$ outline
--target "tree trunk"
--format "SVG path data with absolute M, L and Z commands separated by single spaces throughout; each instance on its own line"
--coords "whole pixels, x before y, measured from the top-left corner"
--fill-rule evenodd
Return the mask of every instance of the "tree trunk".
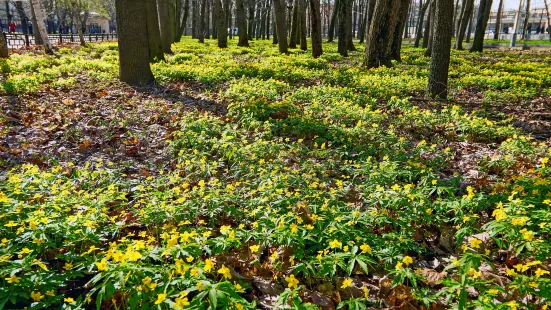
M 79 39 L 80 45 L 82 46 L 86 46 L 86 42 L 84 38 L 84 35 L 82 30 L 83 26 L 83 23 L 79 12 L 76 13 L 78 14 L 76 19 L 77 23 L 77 32 Z
M 245 11 L 244 2 L 243 0 L 236 0 L 236 15 L 238 31 L 238 37 L 239 35 L 238 43 L 237 45 L 241 47 L 249 47 L 247 29 L 247 24 Z
M 0 32 L 0 58 L 8 58 L 9 56 L 8 51 L 8 47 L 6 41 L 4 37 L 4 34 Z
M 468 26 L 467 33 L 465 41 L 467 43 L 471 42 L 470 41 L 472 29 L 474 22 L 475 17 L 474 10 L 474 3 L 473 5 L 473 13 L 471 15 Z
M 298 38 L 299 24 L 299 15 L 298 10 L 299 12 L 299 6 L 298 1 L 300 0 L 294 0 L 293 2 L 291 20 L 291 25 L 289 43 L 289 48 L 296 48 L 297 38 Z
M 402 40 L 405 26 L 407 21 L 409 10 L 410 0 L 400 0 L 400 7 L 397 15 L 399 19 L 394 30 L 394 34 L 392 43 L 390 57 L 395 60 L 401 61 L 401 52 Z
M 347 33 L 348 27 L 347 29 L 348 7 L 351 0 L 340 0 L 338 19 L 339 24 L 338 27 L 338 53 L 344 57 L 348 57 L 348 38 L 349 34 Z
M 346 28 L 345 37 L 347 48 L 350 51 L 355 51 L 356 49 L 353 42 L 353 30 L 352 26 L 353 16 L 353 6 L 354 0 L 344 0 L 342 1 L 347 3 L 346 8 L 346 13 L 345 18 L 346 22 L 345 24 Z M 340 36 L 339 39 L 340 41 Z
M 143 22 L 147 17 L 147 8 L 145 0 L 115 0 L 116 10 L 116 18 L 118 35 L 119 65 L 120 80 L 132 85 L 145 85 L 149 83 L 154 79 L 149 64 L 149 42 L 148 38 L 147 27 L 144 27 Z
M 454 13 L 453 14 L 452 32 L 452 37 L 454 37 L 456 36 L 456 32 L 455 27 L 457 17 L 457 13 L 459 10 L 459 0 L 456 0 L 455 4 L 453 8 Z
M 548 0 L 544 0 L 544 3 L 547 15 L 547 25 L 548 31 L 550 38 L 550 42 L 551 40 L 551 13 L 549 9 Z
M 161 42 L 163 49 L 164 53 L 171 54 L 170 29 L 168 6 L 168 0 L 157 0 L 157 4 L 159 24 L 161 38 Z M 196 24 L 197 26 L 197 21 Z
M 434 22 L 435 29 L 434 34 L 432 50 L 432 56 L 430 66 L 428 89 L 431 97 L 438 97 L 443 99 L 447 99 L 448 70 L 449 70 L 451 42 L 453 23 L 453 0 L 438 0 L 436 6 Z
M 188 19 L 189 9 L 189 0 L 185 0 L 184 5 L 184 9 L 181 24 L 180 26 L 179 37 L 177 40 L 179 42 L 182 36 L 187 34 L 186 32 Z
M 175 5 L 175 0 L 168 0 L 167 4 L 168 12 L 168 23 L 169 29 L 168 27 L 169 36 L 169 40 L 170 44 L 174 43 L 174 41 L 176 30 L 176 25 L 175 10 L 176 12 Z
M 525 13 L 524 26 L 522 36 L 522 40 L 526 40 L 526 36 L 528 28 L 530 15 L 530 0 L 527 0 L 526 5 Z
M 322 38 L 320 6 L 319 0 L 309 0 L 310 4 L 311 13 L 311 24 L 312 28 L 311 32 L 312 50 L 312 55 L 315 59 L 322 55 Z
M 458 31 L 456 40 L 455 47 L 458 51 L 463 49 L 462 43 L 465 36 L 465 32 L 470 21 L 471 17 L 472 13 L 473 15 L 474 0 L 465 0 L 464 7 L 462 10 L 460 20 L 460 25 Z M 470 33 L 470 28 L 469 31 Z
M 287 39 L 286 18 L 286 6 L 281 2 L 286 0 L 274 0 L 274 8 L 275 18 L 276 30 L 278 38 L 277 39 L 279 47 L 279 53 L 288 53 Z
M 363 44 L 365 40 L 367 25 L 368 14 L 369 6 L 369 0 L 367 0 L 364 6 L 361 19 L 359 29 L 358 36 L 360 40 L 359 41 L 360 44 Z
M 425 25 L 424 29 L 423 36 L 422 48 L 428 48 L 430 39 L 429 40 L 431 27 L 432 21 L 431 23 L 432 15 L 432 1 L 430 1 L 429 10 L 426 21 L 425 20 Z M 436 1 L 438 0 L 433 0 Z
M 300 25 L 300 49 L 306 51 L 307 49 L 307 25 L 306 14 L 307 8 L 306 1 L 308 0 L 298 0 L 300 5 L 299 15 Z
M 503 6 L 503 0 L 500 0 L 497 13 L 496 20 L 496 27 L 494 35 L 494 39 L 497 40 L 499 40 L 499 36 L 501 29 L 501 25 Z
M 160 38 L 160 34 L 156 1 L 154 0 L 146 0 L 146 18 L 147 34 L 149 45 L 149 53 L 150 61 L 153 62 L 157 61 L 164 60 L 164 56 L 161 42 Z
M 424 55 L 427 57 L 431 57 L 433 40 L 434 38 L 435 27 L 434 24 L 435 18 L 436 4 L 435 2 L 440 0 L 436 0 L 431 3 L 430 12 L 431 17 L 429 27 L 429 32 L 427 44 L 427 48 Z
M 200 3 L 200 14 L 198 23 L 197 38 L 199 43 L 204 43 L 205 34 L 206 22 L 207 17 L 206 14 L 207 1 L 205 0 L 201 0 Z
M 227 29 L 226 18 L 221 1 L 222 0 L 213 0 L 215 16 L 217 33 L 217 40 L 219 48 L 227 48 Z
M 415 43 L 414 42 L 414 47 L 419 47 L 420 41 L 423 34 L 423 28 L 424 18 L 426 11 L 430 4 L 431 0 L 426 0 L 425 4 L 420 3 L 419 17 L 417 25 Z
M 44 44 L 43 43 L 40 34 L 38 30 L 38 24 L 36 16 L 33 5 L 30 5 L 31 11 L 31 20 L 33 27 L 33 33 L 35 40 L 35 44 L 40 45 Z
M 472 46 L 470 50 L 472 52 L 483 52 L 483 44 L 484 36 L 489 16 L 492 3 L 492 0 L 481 0 L 478 14 L 477 18 L 477 22 L 475 30 L 475 34 Z
M 28 19 L 25 13 L 25 12 L 22 1 L 16 1 L 15 3 L 21 22 L 22 30 L 24 34 L 28 34 Z
M 46 54 L 52 55 L 54 54 L 52 46 L 49 40 L 45 26 L 43 21 L 44 21 L 42 10 L 40 6 L 40 1 L 38 0 L 31 0 L 31 5 L 34 11 L 34 15 L 36 16 L 37 24 L 36 32 L 38 33 L 41 39 L 41 42 L 43 42 L 44 49 Z
M 397 11 L 399 7 L 399 0 L 377 0 L 376 3 L 371 24 L 369 28 L 369 33 L 366 41 L 363 65 L 368 68 L 378 67 L 382 65 L 387 66 L 391 66 L 390 50 L 391 42 L 392 42 L 397 20 Z
M 266 11 L 266 23 L 265 27 L 266 35 L 266 39 L 269 40 L 270 38 L 270 27 L 272 23 L 271 20 L 271 16 L 272 14 L 271 5 L 269 1 L 267 2 Z
M 330 20 L 330 22 L 328 32 L 328 42 L 333 42 L 335 29 L 335 26 L 339 11 L 340 11 L 341 2 L 345 0 L 335 0 L 334 2 L 332 16 Z

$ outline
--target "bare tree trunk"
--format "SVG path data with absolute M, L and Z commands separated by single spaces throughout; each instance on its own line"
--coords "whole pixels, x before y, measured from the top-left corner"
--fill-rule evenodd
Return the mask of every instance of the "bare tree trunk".
M 251 40 L 253 39 L 254 31 L 254 14 L 256 1 L 249 0 L 248 13 L 249 11 L 248 18 L 248 39 Z
M 147 34 L 149 45 L 149 53 L 150 61 L 153 62 L 163 60 L 164 58 L 160 36 L 157 8 L 155 0 L 146 0 L 146 18 Z
M 346 21 L 346 34 L 345 38 L 348 51 L 355 51 L 356 49 L 353 42 L 353 31 L 352 27 L 353 11 L 352 13 L 354 0 L 343 0 L 343 2 L 347 2 L 345 19 Z
M 340 0 L 338 19 L 339 23 L 338 28 L 338 51 L 341 56 L 348 57 L 348 37 L 347 20 L 350 0 Z
M 547 23 L 548 31 L 550 38 L 550 42 L 551 40 L 551 13 L 549 9 L 548 0 L 544 0 L 544 3 L 547 15 Z
M 25 13 L 25 12 L 22 1 L 15 1 L 16 8 L 21 21 L 22 30 L 24 34 L 28 34 L 28 19 Z
M 453 0 L 436 0 L 435 20 L 434 24 L 435 28 L 433 41 L 432 52 L 432 58 L 431 58 L 428 88 L 430 96 L 445 99 L 447 98 L 448 70 L 449 70 L 451 42 L 453 23 Z
M 341 2 L 345 0 L 335 0 L 334 2 L 333 11 L 329 26 L 328 33 L 328 42 L 333 42 L 335 29 L 336 28 L 335 26 L 338 15 L 340 9 L 341 3 Z
M 276 28 L 278 45 L 279 45 L 279 53 L 288 53 L 287 39 L 286 18 L 286 8 L 282 0 L 274 0 L 274 11 Z
M 207 1 L 205 0 L 201 0 L 200 5 L 200 14 L 198 23 L 197 38 L 199 43 L 204 43 L 205 33 L 207 15 L 206 17 L 206 11 Z
M 494 35 L 494 39 L 497 40 L 499 40 L 499 36 L 500 32 L 502 18 L 503 4 L 503 0 L 500 0 L 497 13 L 496 20 L 496 27 Z
M 306 13 L 307 9 L 306 0 L 298 0 L 300 5 L 299 15 L 300 25 L 300 49 L 306 51 L 307 49 L 307 26 Z
M 82 30 L 83 26 L 83 23 L 80 15 L 77 11 L 77 19 L 76 17 L 77 25 L 77 32 L 79 39 L 80 45 L 82 46 L 86 46 L 86 42 L 84 38 L 84 35 Z
M 217 33 L 218 48 L 227 48 L 227 26 L 225 13 L 222 5 L 221 0 L 213 0 L 215 16 Z
M 163 48 L 164 53 L 171 54 L 170 30 L 169 16 L 168 7 L 168 0 L 157 0 L 157 6 L 159 18 L 159 25 L 161 37 L 161 41 Z M 200 21 L 196 21 L 196 25 Z
M 299 5 L 298 0 L 293 0 L 292 12 L 291 25 L 289 43 L 289 48 L 296 48 L 298 39 L 299 25 L 299 17 L 300 19 L 299 12 Z
M 371 24 L 369 28 L 369 33 L 366 41 L 365 52 L 363 63 L 364 67 L 370 68 L 382 66 L 391 66 L 390 50 L 391 42 L 392 42 L 397 20 L 397 10 L 399 7 L 399 0 L 377 0 L 376 3 Z
M 310 8 L 312 13 L 311 15 L 312 27 L 311 35 L 312 45 L 312 57 L 316 58 L 322 55 L 322 37 L 321 28 L 320 5 L 319 0 L 309 0 L 310 4 Z
M 429 48 L 432 21 L 433 17 L 433 13 L 434 13 L 432 9 L 433 7 L 433 2 L 436 1 L 436 0 L 432 1 L 431 1 L 428 14 L 427 19 L 425 23 L 425 27 L 423 37 L 423 42 L 422 47 L 425 48 Z
M 189 0 L 185 0 L 184 4 L 184 8 L 181 25 L 179 35 L 179 37 L 177 41 L 180 41 L 182 35 L 187 35 L 186 31 L 187 27 L 188 18 L 189 10 Z
M 431 3 L 430 12 L 431 18 L 429 26 L 429 34 L 427 44 L 427 48 L 424 55 L 427 57 L 431 57 L 433 40 L 434 38 L 435 27 L 434 24 L 435 18 L 436 4 L 435 2 L 439 0 L 436 0 Z
M 467 28 L 467 26 L 470 22 L 472 14 L 473 14 L 474 0 L 465 0 L 464 3 L 464 7 L 462 10 L 460 20 L 460 25 L 458 31 L 456 40 L 455 47 L 458 51 L 463 49 L 462 43 L 465 36 L 465 32 Z M 470 33 L 470 28 L 469 31 Z
M 149 64 L 149 45 L 147 27 L 144 27 L 143 22 L 146 18 L 146 11 L 147 9 L 145 0 L 115 0 L 116 10 L 116 18 L 118 35 L 119 65 L 120 80 L 132 85 L 145 85 L 149 83 L 154 79 Z
M 243 47 L 249 47 L 247 29 L 247 24 L 244 4 L 243 0 L 236 0 L 236 15 L 238 30 L 238 37 L 239 35 L 238 44 L 236 45 Z
M 362 9 L 362 17 L 360 23 L 358 34 L 360 44 L 363 44 L 365 40 L 367 24 L 369 5 L 370 0 L 366 0 L 364 6 Z
M 471 42 L 470 41 L 472 29 L 474 22 L 475 17 L 474 10 L 474 3 L 473 5 L 473 13 L 471 15 L 468 26 L 467 33 L 465 41 L 467 43 Z
M 478 14 L 477 18 L 477 22 L 475 31 L 475 35 L 472 46 L 470 50 L 472 52 L 482 52 L 483 48 L 483 44 L 484 36 L 486 29 L 492 3 L 492 0 L 481 0 Z
M 6 41 L 4 37 L 4 34 L 0 32 L 0 58 L 8 58 L 9 56 L 8 51 L 8 47 Z
M 36 30 L 40 37 L 44 47 L 46 55 L 47 54 L 52 55 L 54 54 L 53 49 L 48 37 L 46 29 L 44 23 L 43 13 L 41 8 L 40 5 L 40 1 L 38 0 L 31 0 L 31 5 L 34 11 L 35 17 L 36 15 L 37 24 L 37 28 Z
M 419 47 L 420 41 L 423 34 L 423 28 L 424 18 L 426 11 L 430 4 L 431 0 L 426 0 L 425 4 L 420 3 L 419 18 L 417 25 L 416 33 L 416 37 L 414 45 L 414 47 Z
M 527 0 L 526 5 L 525 15 L 523 32 L 522 36 L 522 40 L 526 40 L 526 36 L 528 29 L 530 14 L 530 9 L 531 1 L 529 0 Z
M 404 31 L 404 27 L 406 24 L 409 12 L 410 0 L 400 0 L 400 6 L 399 10 L 397 14 L 399 19 L 394 30 L 394 34 L 391 49 L 390 55 L 393 60 L 401 61 L 401 52 L 402 40 Z
M 454 11 L 453 16 L 452 33 L 452 37 L 454 37 L 456 36 L 455 31 L 455 26 L 457 17 L 457 13 L 459 10 L 459 0 L 456 0 L 455 4 L 453 8 Z
M 40 33 L 38 29 L 38 23 L 35 11 L 34 10 L 34 6 L 32 5 L 30 5 L 31 11 L 31 20 L 33 27 L 33 33 L 35 40 L 35 44 L 40 45 L 44 44 L 43 43 Z

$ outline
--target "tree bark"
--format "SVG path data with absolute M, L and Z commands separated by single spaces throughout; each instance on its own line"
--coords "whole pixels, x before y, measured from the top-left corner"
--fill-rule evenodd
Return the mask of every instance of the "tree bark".
M 452 32 L 452 37 L 455 37 L 456 35 L 456 31 L 455 26 L 457 17 L 457 13 L 459 10 L 459 0 L 456 0 L 455 4 L 453 8 L 454 13 L 453 14 Z
M 145 85 L 149 83 L 154 79 L 149 64 L 149 42 L 148 38 L 147 27 L 144 27 L 143 22 L 148 17 L 146 12 L 147 8 L 145 0 L 115 0 L 116 10 L 116 18 L 118 35 L 119 65 L 120 80 L 131 85 Z
M 207 1 L 205 0 L 201 0 L 200 3 L 200 14 L 198 23 L 197 38 L 199 43 L 204 43 L 205 34 L 206 22 L 207 17 L 206 14 Z
M 472 52 L 483 52 L 483 44 L 484 36 L 489 16 L 492 3 L 492 0 L 481 0 L 477 18 L 477 22 L 475 30 L 475 35 L 473 41 L 472 46 L 470 50 Z
M 390 57 L 395 60 L 401 61 L 401 52 L 402 40 L 404 32 L 404 28 L 406 24 L 409 12 L 410 0 L 400 0 L 400 7 L 398 13 L 398 17 L 399 19 L 394 30 L 394 34 L 392 43 Z
M 157 0 L 157 5 L 159 24 L 160 31 L 161 37 L 161 42 L 163 49 L 164 53 L 171 54 L 170 29 L 168 6 L 168 0 Z M 197 21 L 196 24 L 197 26 Z
M 306 0 L 298 0 L 300 5 L 299 10 L 300 32 L 300 49 L 306 51 L 307 49 L 307 26 L 306 13 L 307 9 Z
M 495 40 L 499 40 L 499 36 L 501 29 L 502 14 L 503 8 L 503 0 L 500 0 L 497 13 L 496 20 L 496 27 L 494 35 L 494 38 Z
M 353 30 L 352 26 L 353 16 L 353 6 L 354 0 L 343 0 L 343 2 L 347 3 L 346 7 L 345 24 L 346 28 L 345 37 L 347 48 L 350 51 L 355 51 L 356 49 L 353 42 Z
M 236 0 L 236 15 L 238 31 L 238 37 L 239 35 L 238 43 L 237 45 L 241 47 L 249 47 L 247 29 L 247 24 L 245 11 L 244 2 L 243 0 Z
M 40 34 L 38 30 L 38 24 L 36 16 L 33 5 L 30 5 L 31 11 L 31 20 L 33 27 L 33 33 L 35 40 L 35 44 L 40 45 L 44 44 L 43 43 Z
M 438 0 L 436 5 L 434 27 L 438 30 L 434 32 L 432 51 L 432 56 L 430 66 L 428 89 L 431 97 L 438 97 L 443 99 L 447 99 L 448 70 L 449 70 L 451 42 L 453 23 L 453 0 Z
M 227 29 L 226 18 L 224 10 L 222 5 L 221 0 L 213 0 L 214 8 L 216 23 L 217 36 L 218 48 L 227 48 Z
M 298 0 L 294 0 L 293 2 L 291 20 L 291 25 L 289 43 L 289 48 L 296 48 L 297 44 L 298 34 L 300 28 L 299 27 L 299 5 Z
M 466 36 L 465 41 L 467 43 L 471 42 L 470 41 L 472 29 L 474 22 L 475 17 L 474 10 L 474 3 L 473 5 L 473 13 L 471 15 L 469 22 Z
M 347 20 L 348 14 L 347 9 L 348 11 L 349 0 L 340 0 L 338 19 L 339 24 L 338 27 L 338 53 L 344 57 L 348 57 L 348 45 Z
M 274 0 L 274 4 L 275 22 L 276 26 L 277 38 L 280 53 L 288 53 L 287 37 L 286 20 L 286 8 L 282 0 Z
M 310 8 L 312 13 L 311 16 L 311 24 L 312 28 L 311 32 L 312 50 L 312 55 L 315 59 L 322 55 L 322 38 L 320 6 L 319 0 L 309 0 L 310 4 Z
M 154 0 L 146 0 L 146 18 L 147 34 L 149 45 L 149 52 L 150 62 L 164 60 L 164 56 L 161 42 L 160 38 L 160 34 L 156 1 Z
M 183 35 L 187 35 L 186 31 L 187 27 L 188 18 L 189 10 L 189 0 L 185 0 L 184 3 L 184 9 L 181 24 L 180 26 L 179 37 L 177 40 L 177 41 L 181 41 L 180 40 Z
M 76 19 L 77 23 L 77 32 L 79 39 L 80 45 L 82 46 L 86 46 L 86 42 L 84 38 L 83 29 L 82 31 L 83 25 L 82 17 L 80 15 L 80 11 L 77 11 L 77 15 Z
M 28 19 L 24 9 L 22 1 L 16 1 L 15 3 L 21 22 L 22 30 L 24 34 L 28 34 Z
M 43 13 L 40 5 L 40 1 L 38 0 L 31 0 L 31 5 L 34 11 L 34 13 L 36 17 L 37 23 L 37 27 L 36 31 L 39 35 L 41 39 L 41 42 L 43 42 L 44 49 L 46 54 L 52 55 L 54 54 L 52 46 L 49 40 L 47 32 L 44 23 Z
M 544 0 L 544 3 L 547 15 L 547 28 L 550 30 L 548 31 L 550 38 L 550 42 L 551 40 L 551 13 L 549 9 L 548 0 Z
M 374 10 L 372 22 L 369 28 L 369 33 L 366 41 L 364 58 L 363 63 L 364 67 L 369 68 L 383 66 L 391 66 L 390 50 L 391 42 L 392 42 L 397 20 L 397 10 L 399 7 L 399 0 L 377 0 Z
M 455 47 L 458 51 L 463 49 L 462 43 L 465 36 L 465 32 L 470 21 L 471 17 L 472 13 L 473 15 L 474 0 L 465 0 L 464 3 L 461 13 L 459 26 L 456 40 Z
M 0 32 L 0 58 L 7 58 L 9 57 L 8 48 L 6 41 L 4 37 L 4 34 Z
M 424 55 L 427 57 L 431 57 L 433 40 L 434 38 L 435 27 L 434 24 L 435 18 L 436 4 L 435 2 L 439 0 L 436 0 L 431 3 L 430 9 L 430 13 L 431 17 L 429 25 L 429 31 L 427 43 L 427 47 Z
M 527 0 L 526 5 L 525 13 L 524 26 L 522 36 L 522 40 L 526 40 L 526 36 L 528 28 L 529 21 L 530 15 L 530 9 L 531 1 L 529 0 Z
M 416 36 L 414 44 L 414 47 L 419 47 L 420 41 L 423 34 L 423 28 L 424 18 L 426 11 L 430 4 L 431 0 L 426 0 L 425 4 L 420 4 L 419 17 L 418 24 L 417 22 Z
M 330 22 L 328 32 L 328 42 L 333 42 L 334 38 L 335 28 L 336 21 L 340 10 L 341 2 L 345 0 L 335 0 L 334 2 L 332 16 L 330 20 Z
M 432 24 L 431 19 L 433 18 L 432 15 L 432 9 L 431 11 L 432 5 L 432 1 L 430 1 L 429 8 L 429 10 L 426 21 L 425 20 L 425 25 L 424 29 L 423 36 L 422 48 L 428 48 L 430 39 L 429 40 L 430 35 L 431 25 Z M 436 0 L 435 0 L 434 1 L 438 1 Z

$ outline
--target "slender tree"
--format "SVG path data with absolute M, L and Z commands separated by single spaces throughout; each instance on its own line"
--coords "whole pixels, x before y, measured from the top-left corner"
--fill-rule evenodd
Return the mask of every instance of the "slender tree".
M 394 34 L 390 54 L 391 58 L 398 61 L 401 61 L 401 52 L 402 40 L 404 32 L 404 28 L 407 21 L 410 3 L 410 0 L 400 0 L 400 6 L 397 14 L 398 16 L 398 21 L 394 29 Z
M 356 49 L 353 42 L 353 29 L 352 25 L 353 19 L 353 8 L 354 0 L 343 0 L 343 2 L 346 2 L 345 22 L 345 37 L 347 49 L 350 51 L 355 51 Z M 339 39 L 340 41 L 340 36 Z
M 1 32 L 0 34 L 0 58 L 8 58 L 9 56 L 8 51 L 8 47 L 4 36 Z
M 498 7 L 498 9 L 496 19 L 496 27 L 494 35 L 494 39 L 497 40 L 499 39 L 500 29 L 501 31 L 501 25 L 503 10 L 503 0 L 500 0 Z
M 428 48 L 429 46 L 431 26 L 432 24 L 431 19 L 433 19 L 432 12 L 431 7 L 432 9 L 432 3 L 438 0 L 432 0 L 434 1 L 430 1 L 430 3 L 427 16 L 425 23 L 423 34 L 423 37 L 422 48 Z
M 292 10 L 291 21 L 291 25 L 289 41 L 289 48 L 296 48 L 298 39 L 298 33 L 300 28 L 299 25 L 299 5 L 298 0 L 293 0 Z
M 157 0 L 157 5 L 159 24 L 160 31 L 161 37 L 161 41 L 164 53 L 170 54 L 172 53 L 171 48 L 170 28 L 169 11 L 169 5 L 168 0 Z M 196 24 L 197 26 L 197 21 Z M 196 34 L 197 36 L 197 31 Z
M 480 4 L 477 18 L 477 22 L 475 30 L 475 34 L 472 45 L 470 51 L 473 52 L 483 52 L 483 44 L 484 36 L 486 29 L 492 3 L 492 0 L 481 0 Z
M 431 2 L 431 0 L 425 0 L 425 2 L 423 5 L 422 1 L 420 2 L 417 25 L 415 42 L 414 43 L 414 47 L 419 47 L 420 41 L 422 37 L 423 33 L 423 27 L 424 19 L 426 11 L 429 6 Z
M 300 49 L 306 51 L 307 49 L 307 6 L 306 1 L 308 0 L 298 0 L 300 5 L 299 7 L 299 11 L 300 31 L 299 30 L 300 37 Z
M 528 31 L 529 19 L 531 14 L 530 13 L 531 0 L 526 0 L 525 15 L 524 22 L 524 26 L 522 36 L 522 40 L 526 40 L 526 36 Z
M 349 33 L 348 35 L 347 20 L 350 1 L 348 0 L 340 0 L 338 19 L 339 23 L 338 24 L 338 51 L 341 56 L 348 57 L 348 39 Z
M 336 26 L 336 22 L 340 11 L 341 2 L 344 0 L 335 0 L 333 6 L 333 10 L 329 25 L 328 32 L 328 42 L 333 42 L 334 38 L 334 34 Z
M 430 96 L 445 99 L 447 98 L 448 72 L 449 68 L 451 43 L 453 23 L 453 0 L 437 0 L 434 17 L 434 23 L 435 29 L 432 48 L 432 56 L 430 64 L 430 69 L 428 81 L 428 88 Z
M 149 44 L 147 28 L 143 26 L 143 21 L 147 19 L 147 9 L 146 0 L 115 0 L 117 29 L 118 33 L 119 65 L 120 80 L 132 85 L 145 85 L 154 80 L 150 67 Z
M 474 0 L 464 0 L 464 4 L 461 13 L 457 35 L 455 44 L 455 48 L 462 51 L 463 47 L 462 44 L 465 37 L 465 33 L 467 29 L 467 25 L 470 23 L 471 17 L 473 13 L 474 4 Z M 470 28 L 469 31 L 470 33 Z
M 217 35 L 218 48 L 227 48 L 227 35 L 228 37 L 226 18 L 223 6 L 220 0 L 213 0 L 215 16 Z
M 286 8 L 284 4 L 283 0 L 273 0 L 274 4 L 275 26 L 276 26 L 277 38 L 280 53 L 287 53 L 288 51 L 287 39 L 286 16 Z
M 31 13 L 31 21 L 32 23 L 34 36 L 35 40 L 35 44 L 40 45 L 44 44 L 43 43 L 42 39 L 38 30 L 38 23 L 34 9 L 34 5 L 30 5 Z
M 248 47 L 249 45 L 248 41 L 247 26 L 246 14 L 245 10 L 244 1 L 242 0 L 235 0 L 236 2 L 236 19 L 238 31 L 238 37 L 239 37 L 237 45 L 243 47 Z
M 312 13 L 311 20 L 311 24 L 312 28 L 311 32 L 312 50 L 312 57 L 316 58 L 322 55 L 322 33 L 320 8 L 320 4 L 319 0 L 309 0 L 310 4 L 310 8 Z
M 38 32 L 41 39 L 40 41 L 43 42 L 44 49 L 46 54 L 53 55 L 54 53 L 52 46 L 49 40 L 47 32 L 45 26 L 43 22 L 44 21 L 42 9 L 40 5 L 40 1 L 38 0 L 31 0 L 31 6 L 33 9 L 37 22 L 37 26 L 36 31 Z
M 163 60 L 164 56 L 160 37 L 160 33 L 156 1 L 154 0 L 146 0 L 146 20 L 147 34 L 149 45 L 149 56 L 151 62 Z
M 549 36 L 550 42 L 551 40 L 551 14 L 548 3 L 548 0 L 544 0 L 544 3 L 547 15 L 547 24 Z
M 205 0 L 201 0 L 201 1 L 197 3 L 201 5 L 199 10 L 200 14 L 198 22 L 197 38 L 199 43 L 204 43 L 205 33 L 205 27 L 206 29 L 208 23 L 206 23 L 207 17 L 207 11 L 206 9 L 207 5 L 207 1 Z

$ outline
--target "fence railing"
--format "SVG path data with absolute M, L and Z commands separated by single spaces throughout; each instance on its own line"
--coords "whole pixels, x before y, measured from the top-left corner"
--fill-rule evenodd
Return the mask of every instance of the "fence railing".
M 25 34 L 19 33 L 3 33 L 5 39 L 9 48 L 19 48 L 28 47 L 35 44 L 35 40 L 34 35 Z M 113 33 L 96 33 L 94 34 L 84 34 L 84 39 L 86 43 L 98 42 L 111 41 L 117 41 L 117 34 Z M 48 36 L 50 41 L 52 44 L 59 43 L 67 43 L 80 42 L 78 34 L 49 34 Z

